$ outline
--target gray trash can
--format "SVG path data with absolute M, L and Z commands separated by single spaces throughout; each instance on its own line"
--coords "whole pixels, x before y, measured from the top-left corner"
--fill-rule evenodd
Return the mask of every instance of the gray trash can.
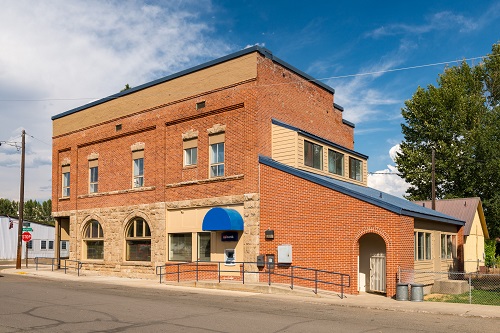
M 419 302 L 423 301 L 423 289 L 424 285 L 423 284 L 413 283 L 411 285 L 411 301 L 415 301 Z
M 396 300 L 399 301 L 408 301 L 409 299 L 409 293 L 408 284 L 406 283 L 397 283 L 396 296 Z

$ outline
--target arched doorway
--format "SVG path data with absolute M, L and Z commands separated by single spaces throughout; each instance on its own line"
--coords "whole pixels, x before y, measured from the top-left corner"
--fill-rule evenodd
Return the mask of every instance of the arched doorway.
M 358 291 L 365 292 L 375 292 L 386 293 L 386 244 L 382 237 L 374 233 L 368 233 L 361 237 L 358 242 L 359 246 L 358 269 Z

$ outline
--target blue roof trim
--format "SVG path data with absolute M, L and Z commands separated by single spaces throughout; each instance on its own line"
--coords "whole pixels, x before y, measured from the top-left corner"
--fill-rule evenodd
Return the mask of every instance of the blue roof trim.
M 291 130 L 292 130 L 297 132 L 307 137 L 323 143 L 331 146 L 348 153 L 355 156 L 359 157 L 363 159 L 368 160 L 368 156 L 357 152 L 325 139 L 291 125 L 285 123 L 273 118 L 271 123 Z
M 342 112 L 344 111 L 344 108 L 341 106 L 335 103 L 333 103 L 334 108 L 337 109 Z
M 342 119 L 342 122 L 347 125 L 353 128 L 355 128 L 355 124 L 344 119 Z
M 311 76 L 276 57 L 274 57 L 271 51 L 265 48 L 256 45 L 207 62 L 158 79 L 118 93 L 112 95 L 84 105 L 64 112 L 50 118 L 53 120 L 60 118 L 109 101 L 150 87 L 159 84 L 166 82 L 191 73 L 228 61 L 253 52 L 258 52 L 264 56 L 276 62 L 308 80 L 309 80 L 334 94 L 335 90 L 331 87 L 315 79 Z
M 227 208 L 216 207 L 209 210 L 206 214 L 203 220 L 202 227 L 202 231 L 243 231 L 244 224 L 242 216 L 235 210 Z
M 396 214 L 431 220 L 437 222 L 462 226 L 466 222 L 424 207 L 415 204 L 405 199 L 396 197 L 378 190 L 338 180 L 328 177 L 297 169 L 275 161 L 268 157 L 263 156 L 259 156 L 259 163 L 275 168 L 282 171 L 331 189 L 360 200 L 388 210 Z

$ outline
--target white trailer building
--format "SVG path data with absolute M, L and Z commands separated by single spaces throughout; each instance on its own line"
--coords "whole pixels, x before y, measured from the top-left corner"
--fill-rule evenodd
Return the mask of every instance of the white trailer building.
M 53 258 L 54 256 L 55 228 L 51 226 L 25 220 L 23 227 L 26 228 L 31 228 L 32 231 L 29 231 L 32 237 L 29 242 L 22 242 L 22 258 L 25 258 L 26 254 L 26 245 L 28 248 L 28 258 L 42 257 Z M 5 216 L 0 216 L 0 260 L 15 260 L 17 256 L 18 227 L 19 223 L 18 219 L 12 218 Z

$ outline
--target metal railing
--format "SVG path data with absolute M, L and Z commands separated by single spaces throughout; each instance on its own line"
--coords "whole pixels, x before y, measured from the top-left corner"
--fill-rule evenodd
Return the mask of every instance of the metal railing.
M 500 306 L 500 274 L 491 274 L 476 272 L 470 273 L 454 271 L 441 272 L 405 269 L 398 269 L 398 282 L 407 284 L 416 283 L 421 283 L 424 287 L 425 300 L 428 301 L 479 304 Z
M 80 271 L 82 268 L 82 262 L 78 260 L 62 259 L 60 259 L 61 263 L 59 266 L 56 258 L 40 257 L 35 257 L 34 259 L 36 270 L 38 270 L 38 266 L 41 265 L 51 265 L 51 270 L 53 271 L 55 267 L 64 269 L 64 273 L 66 274 L 68 269 L 75 268 L 77 271 L 78 276 L 80 276 Z M 46 263 L 43 261 L 50 261 L 50 263 Z
M 242 284 L 245 284 L 245 274 L 267 275 L 267 284 L 271 286 L 273 277 L 289 278 L 290 284 L 290 289 L 294 290 L 294 285 L 300 285 L 296 280 L 309 282 L 314 285 L 313 293 L 318 294 L 318 285 L 328 285 L 340 287 L 340 298 L 344 299 L 344 287 L 350 287 L 350 275 L 342 273 L 303 267 L 297 266 L 285 266 L 290 269 L 290 274 L 286 274 L 281 270 L 271 268 L 252 270 L 252 267 L 257 267 L 257 262 L 233 262 L 229 267 L 225 262 L 205 261 L 190 262 L 174 263 L 156 266 L 156 274 L 160 279 L 160 283 L 162 283 L 163 277 L 176 276 L 177 282 L 186 281 L 213 280 L 215 276 L 220 284 L 224 273 L 234 274 L 239 273 L 236 277 L 241 279 Z M 239 269 L 234 269 L 234 265 L 240 265 Z M 282 283 L 283 280 L 275 283 Z

